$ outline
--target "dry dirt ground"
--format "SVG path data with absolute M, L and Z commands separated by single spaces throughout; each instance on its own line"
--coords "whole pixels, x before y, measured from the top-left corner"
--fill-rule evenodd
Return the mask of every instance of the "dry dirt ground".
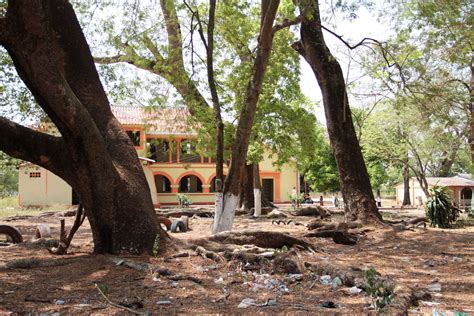
M 125 314 L 132 313 L 114 305 L 126 306 L 135 313 L 152 315 L 167 314 L 231 314 L 280 313 L 303 314 L 375 314 L 370 298 L 365 292 L 350 295 L 348 287 L 322 284 L 321 276 L 306 270 L 300 280 L 296 275 L 292 278 L 281 274 L 272 274 L 271 265 L 262 265 L 258 270 L 248 271 L 246 266 L 227 262 L 217 262 L 197 255 L 189 249 L 189 256 L 165 260 L 146 256 L 124 259 L 151 263 L 182 275 L 197 278 L 200 283 L 188 280 L 173 280 L 166 276 L 158 276 L 149 270 L 145 272 L 114 264 L 114 256 L 92 255 L 91 231 L 86 221 L 75 236 L 69 254 L 64 256 L 51 255 L 45 248 L 33 248 L 20 244 L 0 247 L 0 315 L 35 313 L 40 314 Z M 389 228 L 369 231 L 353 246 L 335 244 L 331 238 L 307 238 L 318 252 L 298 251 L 300 259 L 305 262 L 325 262 L 351 268 L 367 269 L 372 266 L 385 277 L 406 285 L 417 291 L 424 291 L 432 284 L 439 284 L 441 289 L 431 291 L 431 297 L 418 302 L 418 306 L 411 306 L 408 313 L 432 315 L 444 312 L 448 315 L 474 315 L 474 226 L 458 229 L 419 229 L 397 232 Z M 302 225 L 272 225 L 272 219 L 263 218 L 255 219 L 248 216 L 237 216 L 233 230 L 243 231 L 264 230 L 285 232 L 293 236 L 300 236 L 308 231 Z M 51 226 L 53 237 L 59 238 L 59 216 L 47 216 L 13 220 L 8 222 L 0 218 L 0 223 L 13 225 L 19 229 L 27 241 L 33 237 L 36 226 L 43 223 Z M 211 218 L 190 218 L 190 232 L 172 234 L 173 237 L 185 240 L 210 235 Z M 8 264 L 21 259 L 35 259 L 56 263 L 61 260 L 62 264 L 51 267 L 8 268 Z M 419 215 L 412 212 L 396 210 L 384 212 L 390 219 Z M 255 299 L 255 304 L 243 309 L 237 307 L 244 298 Z M 289 217 L 294 221 L 306 224 L 312 217 Z M 66 226 L 70 227 L 74 217 L 66 217 Z M 334 215 L 332 221 L 342 220 L 340 215 Z M 333 302 L 337 308 L 322 307 Z M 102 289 L 109 301 L 101 295 L 98 288 Z

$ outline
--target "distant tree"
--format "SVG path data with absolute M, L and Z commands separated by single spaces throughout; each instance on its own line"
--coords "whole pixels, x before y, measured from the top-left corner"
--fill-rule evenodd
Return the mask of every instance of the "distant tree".
M 386 48 L 391 52 L 390 56 L 385 56 L 391 64 L 397 64 L 395 71 L 384 73 L 373 71 L 374 76 L 383 81 L 383 86 L 390 90 L 392 94 L 401 95 L 409 100 L 409 104 L 418 107 L 425 115 L 433 120 L 451 120 L 450 125 L 455 125 L 471 147 L 471 160 L 474 164 L 474 55 L 472 31 L 473 24 L 472 15 L 472 1 L 466 0 L 444 1 L 417 1 L 413 0 L 402 3 L 393 2 L 392 6 L 387 7 L 393 9 L 387 16 L 387 23 L 392 23 L 396 33 L 387 43 Z M 371 61 L 371 65 L 377 66 L 377 62 Z M 387 61 L 383 59 L 378 65 Z M 450 168 L 447 164 L 445 171 Z
M 8 156 L 2 152 L 0 152 L 0 197 L 10 196 L 18 192 L 18 170 L 17 170 L 19 162 L 18 160 Z

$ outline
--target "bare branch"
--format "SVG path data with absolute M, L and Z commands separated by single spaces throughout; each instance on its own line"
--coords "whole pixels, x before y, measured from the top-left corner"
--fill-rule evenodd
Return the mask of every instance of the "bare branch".
M 115 55 L 115 56 L 95 57 L 93 57 L 95 63 L 100 64 L 111 64 L 123 62 L 129 63 L 129 58 L 125 55 Z
M 162 64 L 163 66 L 166 62 L 165 58 L 163 57 L 158 48 L 152 40 L 153 39 L 149 38 L 145 33 L 142 37 L 142 41 L 145 46 L 153 55 L 156 60 L 156 62 Z
M 34 163 L 52 171 L 59 176 L 65 177 L 70 163 L 68 163 L 68 154 L 62 137 L 58 137 L 36 131 L 13 122 L 0 116 L 0 150 L 13 157 Z
M 182 39 L 179 22 L 174 1 L 170 0 L 160 0 L 160 4 L 165 20 L 166 27 L 168 38 L 168 59 L 171 64 L 175 65 L 179 65 L 180 68 L 184 69 L 183 61 L 182 44 Z
M 284 19 L 282 23 L 274 25 L 272 29 L 273 34 L 274 34 L 278 31 L 285 28 L 301 23 L 303 19 L 309 11 L 313 4 L 313 1 L 308 1 L 308 3 L 303 11 L 299 16 L 294 19 Z

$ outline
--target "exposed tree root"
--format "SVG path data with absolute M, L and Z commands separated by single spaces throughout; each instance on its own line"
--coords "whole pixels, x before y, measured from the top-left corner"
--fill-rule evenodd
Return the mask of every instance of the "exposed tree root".
M 191 216 L 205 217 L 209 218 L 214 216 L 214 212 L 206 210 L 199 209 L 179 210 L 173 210 L 169 211 L 160 209 L 155 211 L 158 216 L 167 217 L 177 217 L 186 216 L 193 217 Z
M 357 222 L 339 223 L 334 223 L 322 222 L 321 220 L 317 219 L 318 220 L 313 220 L 308 223 L 307 226 L 308 230 L 326 231 L 339 229 L 344 225 L 346 225 L 347 229 L 352 229 L 361 227 L 361 223 Z
M 61 266 L 71 264 L 76 262 L 82 258 L 59 259 L 59 260 L 54 259 L 52 260 L 47 260 L 32 258 L 29 259 L 22 259 L 10 261 L 3 265 L 0 265 L 0 268 L 13 269 L 28 269 L 46 267 L 50 267 Z
M 322 220 L 322 218 L 326 218 L 331 216 L 331 213 L 326 208 L 316 205 L 317 206 L 312 206 L 300 208 L 293 212 L 292 211 L 292 215 L 297 216 L 319 216 Z
M 110 300 L 105 294 L 100 287 L 96 283 L 95 286 L 101 295 L 106 300 L 108 304 L 119 309 L 121 309 L 133 314 L 138 315 L 142 315 L 142 313 L 132 309 L 115 303 Z
M 225 261 L 223 257 L 216 252 L 207 250 L 203 247 L 201 246 L 197 246 L 195 249 L 196 253 L 201 256 L 205 258 L 208 258 L 218 262 L 222 262 Z
M 59 255 L 65 255 L 76 232 L 83 223 L 86 217 L 82 204 L 79 204 L 77 211 L 75 215 L 75 220 L 73 225 L 66 238 L 65 226 L 65 222 L 63 218 L 61 221 L 60 240 L 59 244 L 57 248 L 52 248 L 50 251 L 51 253 Z
M 291 247 L 297 245 L 309 250 L 315 250 L 313 245 L 299 238 L 293 237 L 287 234 L 278 232 L 256 231 L 248 231 L 244 232 L 223 232 L 203 239 L 224 244 L 232 244 L 239 245 L 252 244 L 264 248 L 274 248 L 276 249 L 284 247 L 282 246 Z M 196 240 L 192 242 L 198 241 Z
M 294 249 L 289 251 L 281 254 L 274 259 L 272 264 L 274 273 L 278 273 L 285 274 L 287 273 L 292 274 L 300 274 L 304 272 L 305 268 L 303 263 L 300 258 L 298 251 Z
M 395 231 L 399 231 L 412 230 L 420 226 L 423 226 L 423 228 L 426 228 L 426 223 L 429 221 L 424 217 L 416 217 L 418 218 L 414 218 L 407 221 L 403 220 L 397 221 L 385 221 L 390 224 Z
M 417 300 L 429 297 L 429 293 L 424 292 L 416 293 L 409 287 L 403 284 L 394 282 L 394 281 L 387 278 L 382 278 L 384 287 L 391 289 L 392 295 L 390 304 L 384 307 L 381 312 L 388 315 L 406 315 L 409 307 L 416 303 Z M 364 271 L 357 267 L 346 268 L 332 263 L 318 262 L 320 263 L 306 262 L 303 264 L 307 269 L 319 275 L 330 275 L 334 277 L 338 276 L 341 280 L 343 285 L 350 287 L 356 286 L 364 290 L 368 289 L 368 284 L 364 277 Z
M 110 259 L 117 265 L 121 265 L 133 269 L 144 272 L 148 272 L 154 274 L 158 276 L 164 276 L 170 279 L 175 281 L 186 280 L 201 284 L 203 281 L 195 277 L 176 274 L 175 272 L 168 269 L 159 267 L 159 266 L 144 262 L 132 260 L 124 259 L 115 257 Z

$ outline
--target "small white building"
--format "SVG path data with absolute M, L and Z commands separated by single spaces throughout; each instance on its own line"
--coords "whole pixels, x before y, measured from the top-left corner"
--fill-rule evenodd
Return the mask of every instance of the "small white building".
M 19 193 L 18 197 L 20 206 L 37 206 L 52 205 L 56 204 L 61 205 L 66 205 L 77 204 L 77 200 L 74 204 L 73 190 L 65 181 L 46 169 L 28 162 L 20 164 L 19 169 Z
M 472 194 L 474 187 L 474 181 L 472 180 L 470 175 L 458 175 L 453 177 L 427 177 L 426 179 L 430 188 L 436 185 L 439 186 L 445 186 L 450 189 L 452 201 L 460 208 L 471 207 L 472 198 Z M 413 206 L 423 206 L 427 199 L 417 179 L 412 177 L 409 182 L 410 201 Z M 401 205 L 404 197 L 404 183 L 400 182 L 395 186 L 396 192 L 396 201 L 397 205 Z

